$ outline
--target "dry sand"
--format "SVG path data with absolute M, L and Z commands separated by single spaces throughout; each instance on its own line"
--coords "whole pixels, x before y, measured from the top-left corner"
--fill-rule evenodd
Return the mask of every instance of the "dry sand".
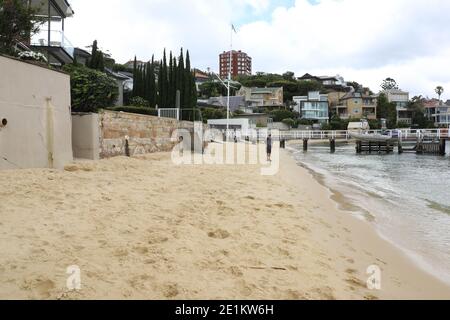
M 139 158 L 117 158 L 92 162 L 78 162 L 61 171 L 41 169 L 0 171 L 0 297 L 6 299 L 347 299 L 450 298 L 450 288 L 419 269 L 399 251 L 377 236 L 368 222 L 360 221 L 347 212 L 339 211 L 328 190 L 317 182 L 306 170 L 296 165 L 286 151 L 281 154 L 282 167 L 276 176 L 261 176 L 259 165 L 227 166 L 173 166 L 169 154 L 154 154 Z M 382 291 L 367 290 L 366 285 L 366 268 L 374 263 L 382 268 Z M 69 292 L 66 286 L 66 267 L 77 264 L 81 270 L 82 290 Z

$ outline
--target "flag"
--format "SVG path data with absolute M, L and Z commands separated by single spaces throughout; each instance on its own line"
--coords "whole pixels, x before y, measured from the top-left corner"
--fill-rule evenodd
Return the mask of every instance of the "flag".
M 232 29 L 236 34 L 237 32 L 237 31 L 234 25 L 232 24 L 231 25 Z

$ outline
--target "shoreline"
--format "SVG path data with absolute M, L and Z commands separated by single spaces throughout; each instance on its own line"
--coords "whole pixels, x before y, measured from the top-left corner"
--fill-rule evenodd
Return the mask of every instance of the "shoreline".
M 430 281 L 435 284 L 428 288 L 432 289 L 434 285 L 438 288 L 443 289 L 444 299 L 450 299 L 449 293 L 450 285 L 439 277 L 433 274 L 432 270 L 421 264 L 418 260 L 421 257 L 415 257 L 413 252 L 409 252 L 407 249 L 403 248 L 392 241 L 378 231 L 375 225 L 371 224 L 374 218 L 368 210 L 364 209 L 358 204 L 349 204 L 344 194 L 327 185 L 325 178 L 322 174 L 315 171 L 306 164 L 297 162 L 293 155 L 294 152 L 300 152 L 299 150 L 292 148 L 285 150 L 298 167 L 306 171 L 314 181 L 322 187 L 328 192 L 330 201 L 334 202 L 338 212 L 346 217 L 348 223 L 354 224 L 358 228 L 362 228 L 367 230 L 367 239 L 361 238 L 357 241 L 363 243 L 380 242 L 378 245 L 386 250 L 388 256 L 393 258 L 392 262 L 398 265 L 406 266 L 409 264 L 411 265 L 409 273 L 417 273 L 417 277 L 426 281 Z M 409 298 L 416 299 L 413 293 Z M 414 277 L 410 277 L 408 281 L 414 279 Z M 423 296 L 418 295 L 419 298 L 423 298 Z M 381 255 L 381 250 L 377 250 Z M 431 280 L 426 280 L 427 277 Z M 372 239 L 374 237 L 379 239 Z M 430 299 L 437 299 L 435 297 Z M 352 218 L 354 223 L 351 222 Z M 421 282 L 420 279 L 417 283 Z
M 437 264 L 433 264 L 433 261 L 428 260 L 413 250 L 404 246 L 397 242 L 382 231 L 373 212 L 364 207 L 363 199 L 350 198 L 340 191 L 336 185 L 328 182 L 326 174 L 320 172 L 320 168 L 317 168 L 294 158 L 294 154 L 301 152 L 298 140 L 296 142 L 289 144 L 287 149 L 298 165 L 308 171 L 314 179 L 331 192 L 330 198 L 335 201 L 339 210 L 345 211 L 351 214 L 356 218 L 362 220 L 371 226 L 375 230 L 379 237 L 386 241 L 399 250 L 411 260 L 415 265 L 428 274 L 432 276 L 448 286 L 450 286 L 450 276 Z M 368 191 L 367 194 L 375 200 L 382 199 L 381 195 Z M 438 208 L 434 207 L 436 209 L 447 214 L 446 207 L 439 206 Z M 336 179 L 333 174 L 329 172 L 332 179 Z M 293 148 L 294 144 L 298 148 Z M 433 204 L 429 201 L 431 206 Z M 434 204 L 435 206 L 440 204 Z
M 0 171 L 0 210 L 3 214 L 0 223 L 0 270 L 4 276 L 0 279 L 0 299 L 242 299 L 246 300 L 351 299 L 450 299 L 450 288 L 418 268 L 401 252 L 379 236 L 370 225 L 339 209 L 329 190 L 318 182 L 285 151 L 280 151 L 280 172 L 274 176 L 262 176 L 258 165 L 196 165 L 174 166 L 168 153 L 150 154 L 134 158 L 121 157 L 96 161 L 80 161 L 67 166 L 65 171 L 42 169 Z M 82 291 L 68 291 L 66 287 L 66 268 L 73 265 L 81 267 Z M 381 290 L 367 290 L 367 266 L 378 264 L 382 271 Z

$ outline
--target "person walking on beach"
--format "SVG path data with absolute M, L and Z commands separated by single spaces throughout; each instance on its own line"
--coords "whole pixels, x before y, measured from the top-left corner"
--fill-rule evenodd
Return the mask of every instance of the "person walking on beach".
M 269 162 L 273 161 L 271 159 L 272 143 L 272 137 L 270 133 L 267 138 L 266 145 L 267 157 L 267 161 Z
M 184 138 L 183 136 L 179 136 L 179 153 L 180 157 L 183 157 L 184 151 Z

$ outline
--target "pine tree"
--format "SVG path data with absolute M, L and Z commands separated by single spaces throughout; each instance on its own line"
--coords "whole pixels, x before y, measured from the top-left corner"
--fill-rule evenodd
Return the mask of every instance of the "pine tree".
M 164 108 L 164 88 L 163 84 L 164 80 L 163 73 L 164 71 L 162 65 L 162 60 L 159 67 L 158 78 L 158 108 Z
M 183 74 L 184 78 L 184 102 L 185 108 L 190 109 L 192 109 L 191 89 L 191 77 L 190 59 L 189 52 L 187 49 L 186 56 L 186 64 L 185 69 Z
M 175 87 L 173 82 L 174 78 L 174 73 L 173 62 L 172 51 L 170 51 L 169 60 L 169 69 L 168 71 L 169 75 L 168 84 L 169 82 L 168 99 L 168 105 L 172 108 L 176 107 L 175 106 Z
M 169 105 L 169 90 L 168 75 L 168 71 L 166 55 L 166 51 L 164 48 L 163 57 L 162 67 L 163 69 L 163 92 L 164 94 L 163 99 L 165 108 L 171 107 Z
M 178 82 L 177 85 L 177 90 L 180 90 L 180 95 L 181 109 L 183 109 L 187 108 L 184 104 L 185 99 L 184 98 L 184 84 L 185 80 L 184 73 L 185 69 L 184 65 L 183 48 L 181 48 L 181 50 L 178 64 L 177 77 Z
M 151 72 L 150 77 L 151 75 L 151 89 L 150 100 L 149 100 L 151 109 L 152 108 L 155 108 L 157 104 L 157 98 L 158 100 L 157 91 L 156 81 L 155 72 L 155 64 L 154 57 L 152 54 L 151 67 Z
M 148 100 L 149 92 L 149 88 L 148 71 L 148 63 L 144 65 L 143 70 L 143 81 L 144 79 L 143 86 L 143 93 L 142 97 L 147 100 Z
M 177 61 L 176 57 L 173 57 L 173 86 L 174 98 L 175 104 L 174 102 L 174 107 L 177 107 L 177 91 L 179 90 L 178 85 L 178 72 Z
M 91 51 L 91 57 L 89 61 L 88 62 L 88 67 L 92 69 L 96 69 L 98 65 L 97 59 L 98 57 L 98 47 L 97 40 L 94 40 Z
M 94 69 L 104 72 L 104 57 L 102 52 L 100 51 L 98 51 L 97 54 L 97 67 Z

